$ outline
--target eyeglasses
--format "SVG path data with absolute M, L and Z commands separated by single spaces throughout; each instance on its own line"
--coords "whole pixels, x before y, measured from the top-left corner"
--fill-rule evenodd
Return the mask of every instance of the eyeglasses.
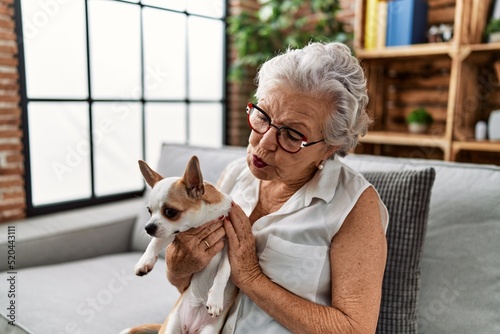
M 295 130 L 286 126 L 279 127 L 271 123 L 271 118 L 267 113 L 257 106 L 252 103 L 248 103 L 246 110 L 248 117 L 248 123 L 252 130 L 259 134 L 265 134 L 272 126 L 277 130 L 276 134 L 277 142 L 282 149 L 289 153 L 298 153 L 303 147 L 307 147 L 324 141 L 324 139 L 317 141 L 308 143 L 306 136 Z

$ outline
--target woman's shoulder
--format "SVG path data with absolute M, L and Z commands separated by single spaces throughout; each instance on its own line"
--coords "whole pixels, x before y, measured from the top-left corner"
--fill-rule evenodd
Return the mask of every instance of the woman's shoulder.
M 344 159 L 339 157 L 336 157 L 334 160 L 336 165 L 338 165 L 346 174 L 351 176 L 352 177 L 363 177 L 362 173 L 355 169 L 349 165 L 345 163 Z
M 361 188 L 365 188 L 370 185 L 370 184 L 363 175 L 363 174 L 344 163 L 342 159 L 336 157 L 330 161 L 332 172 L 331 170 L 330 177 L 331 182 L 335 182 L 338 188 L 351 189 L 355 191 Z
M 374 211 L 379 211 L 381 216 L 382 225 L 385 231 L 387 228 L 389 218 L 387 209 L 380 196 L 376 188 L 367 180 L 363 174 L 344 163 L 343 161 L 339 160 L 343 171 L 343 191 L 346 191 L 355 201 L 353 202 L 357 204 L 357 210 L 362 214 L 368 214 Z

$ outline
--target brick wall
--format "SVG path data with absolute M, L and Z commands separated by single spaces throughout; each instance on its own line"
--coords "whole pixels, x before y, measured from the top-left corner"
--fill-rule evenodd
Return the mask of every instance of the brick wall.
M 247 123 L 245 109 L 246 105 L 249 101 L 249 99 L 256 87 L 253 82 L 256 72 L 250 69 L 249 76 L 241 83 L 234 83 L 228 82 L 227 93 L 227 115 L 227 140 L 229 145 L 244 146 L 248 145 L 248 137 L 250 133 Z M 243 10 L 250 11 L 258 11 L 259 5 L 257 0 L 229 0 L 228 6 L 229 10 L 228 15 L 235 15 Z M 237 53 L 233 45 L 231 35 L 228 38 L 228 63 L 231 64 L 236 58 Z
M 20 99 L 18 81 L 18 70 L 17 47 L 13 4 L 14 0 L 0 0 L 0 222 L 24 217 L 25 213 L 24 171 L 23 166 L 22 139 Z

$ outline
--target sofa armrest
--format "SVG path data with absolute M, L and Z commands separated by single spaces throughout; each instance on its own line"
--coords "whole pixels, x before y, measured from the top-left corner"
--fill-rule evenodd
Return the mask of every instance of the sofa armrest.
M 118 202 L 30 218 L 7 223 L 0 226 L 0 254 L 4 254 L 5 258 L 0 260 L 0 271 L 10 270 L 7 266 L 7 256 L 9 250 L 8 233 L 15 233 L 15 269 L 35 266 L 59 263 L 94 257 L 103 255 L 128 251 L 130 247 L 130 241 L 134 223 L 138 212 L 143 205 L 141 199 L 131 199 Z

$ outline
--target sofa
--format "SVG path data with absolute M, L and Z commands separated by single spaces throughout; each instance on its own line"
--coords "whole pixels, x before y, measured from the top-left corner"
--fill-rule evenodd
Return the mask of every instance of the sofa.
M 437 161 L 350 154 L 343 159 L 347 164 L 363 173 L 386 198 L 390 216 L 388 238 L 391 273 L 384 280 L 385 295 L 381 308 L 391 323 L 387 328 L 379 324 L 378 333 L 500 333 L 500 167 Z M 23 333 L 48 334 L 71 333 L 118 333 L 125 328 L 145 323 L 161 323 L 180 295 L 166 280 L 164 259 L 160 259 L 152 272 L 143 277 L 134 276 L 133 269 L 150 239 L 143 229 L 147 216 L 144 199 L 136 198 L 118 202 L 25 219 L 0 225 L 0 334 Z M 231 161 L 245 155 L 245 149 L 240 147 L 205 148 L 183 145 L 163 144 L 158 170 L 165 176 L 180 176 L 191 155 L 198 155 L 205 180 L 215 183 L 224 167 Z M 405 233 L 392 235 L 391 226 L 400 228 Z M 422 177 L 426 179 L 426 187 L 422 186 Z

